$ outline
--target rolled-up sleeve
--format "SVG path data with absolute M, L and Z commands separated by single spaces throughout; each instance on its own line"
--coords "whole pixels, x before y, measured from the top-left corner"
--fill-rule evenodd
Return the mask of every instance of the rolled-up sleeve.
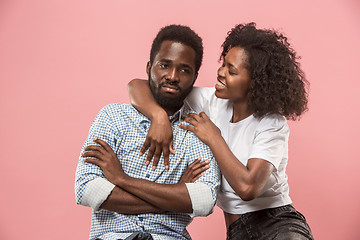
M 192 215 L 193 217 L 198 216 L 207 216 L 213 212 L 213 208 L 215 204 L 215 202 L 213 198 L 211 188 L 207 185 L 204 183 L 199 182 L 197 183 L 186 183 L 186 185 L 192 204 L 193 211 Z
M 88 206 L 97 211 L 101 205 L 108 197 L 111 193 L 115 186 L 115 185 L 108 181 L 107 179 L 103 178 L 96 178 L 93 180 L 89 181 L 86 185 L 83 196 L 82 195 L 81 205 Z
M 75 180 L 75 191 L 76 203 L 81 205 L 88 206 L 97 211 L 100 206 L 108 197 L 115 186 L 107 180 L 101 168 L 93 164 L 87 163 L 84 162 L 84 158 L 80 155 L 76 171 Z M 101 110 L 93 122 L 86 140 L 81 151 L 84 152 L 84 148 L 90 145 L 98 145 L 92 140 L 95 138 L 101 139 L 109 144 L 113 150 L 115 147 L 118 131 L 115 129 L 107 112 L 111 110 L 111 106 L 108 105 Z
M 193 183 L 185 183 L 192 203 L 193 212 L 190 216 L 194 217 L 199 216 L 206 216 L 212 213 L 216 202 L 217 196 L 217 192 L 220 186 L 221 176 L 220 170 L 215 160 L 209 147 L 203 143 L 195 136 L 191 139 L 190 152 L 190 157 L 192 160 L 187 164 L 190 164 L 196 159 L 200 157 L 203 161 L 208 160 L 209 162 L 209 168 L 205 171 L 203 176 L 202 176 Z

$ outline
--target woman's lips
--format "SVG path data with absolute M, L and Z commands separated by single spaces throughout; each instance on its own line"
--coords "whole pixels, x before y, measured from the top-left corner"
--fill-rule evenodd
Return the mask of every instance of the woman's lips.
M 218 89 L 219 90 L 225 88 L 226 86 L 223 82 L 218 79 L 217 78 L 217 82 L 215 86 L 217 90 Z

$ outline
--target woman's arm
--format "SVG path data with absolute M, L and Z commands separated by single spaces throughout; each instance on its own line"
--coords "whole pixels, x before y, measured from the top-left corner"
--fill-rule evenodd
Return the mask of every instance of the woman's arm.
M 254 199 L 259 196 L 260 193 L 264 187 L 270 176 L 274 168 L 272 164 L 267 161 L 262 159 L 256 158 L 249 159 L 246 166 L 241 163 L 231 151 L 223 138 L 221 137 L 209 145 L 220 168 L 222 173 L 230 185 L 241 198 L 241 199 L 245 201 L 249 201 Z
M 152 158 L 154 157 L 153 164 L 153 169 L 155 169 L 161 156 L 163 152 L 165 168 L 169 169 L 168 168 L 169 164 L 169 153 L 176 154 L 172 147 L 172 130 L 167 114 L 163 108 L 158 104 L 153 96 L 149 87 L 148 80 L 134 79 L 128 83 L 128 90 L 131 103 L 135 108 L 141 112 L 151 120 L 151 124 L 145 141 L 140 151 L 140 155 L 144 154 L 149 147 L 149 151 L 146 160 L 146 164 L 149 164 Z
M 212 121 L 208 117 L 205 113 L 200 113 L 200 115 L 194 114 L 190 114 L 184 120 L 193 125 L 180 125 L 181 128 L 193 132 L 202 141 L 209 146 L 224 176 L 236 193 L 240 196 L 242 200 L 249 201 L 257 197 L 258 196 L 268 180 L 273 170 L 274 166 L 267 161 L 257 158 L 249 159 L 246 166 L 241 163 L 232 152 L 221 135 L 220 131 Z

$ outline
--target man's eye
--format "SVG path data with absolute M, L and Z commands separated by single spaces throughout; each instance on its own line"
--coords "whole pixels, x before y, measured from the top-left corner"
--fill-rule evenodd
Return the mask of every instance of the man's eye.
M 229 71 L 227 72 L 231 75 L 236 75 L 236 73 Z
M 181 71 L 185 73 L 190 73 L 190 70 L 188 69 L 182 69 Z
M 166 69 L 167 67 L 168 69 L 168 65 L 166 64 L 159 63 L 160 68 Z

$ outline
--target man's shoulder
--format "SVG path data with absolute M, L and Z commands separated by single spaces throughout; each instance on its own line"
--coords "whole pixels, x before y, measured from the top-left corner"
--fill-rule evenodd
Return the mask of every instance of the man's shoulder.
M 193 132 L 186 130 L 183 129 L 179 127 L 180 132 L 181 131 L 184 131 L 185 133 L 184 141 L 181 143 L 185 145 L 190 149 L 188 150 L 192 149 L 194 151 L 198 151 L 211 153 L 211 152 L 210 148 L 197 137 Z M 189 125 L 188 123 L 182 120 L 180 123 L 185 125 Z M 196 113 L 193 111 L 189 111 L 188 113 L 193 112 L 191 113 Z
M 113 103 L 105 106 L 99 111 L 97 118 L 103 119 L 107 119 L 114 123 L 123 125 L 126 121 L 127 123 L 129 119 L 138 119 L 139 117 L 139 113 L 133 106 L 129 104 L 119 103 Z
M 100 112 L 105 113 L 110 116 L 112 115 L 125 114 L 132 113 L 136 111 L 134 107 L 132 105 L 123 103 L 114 103 L 104 106 L 100 111 Z

